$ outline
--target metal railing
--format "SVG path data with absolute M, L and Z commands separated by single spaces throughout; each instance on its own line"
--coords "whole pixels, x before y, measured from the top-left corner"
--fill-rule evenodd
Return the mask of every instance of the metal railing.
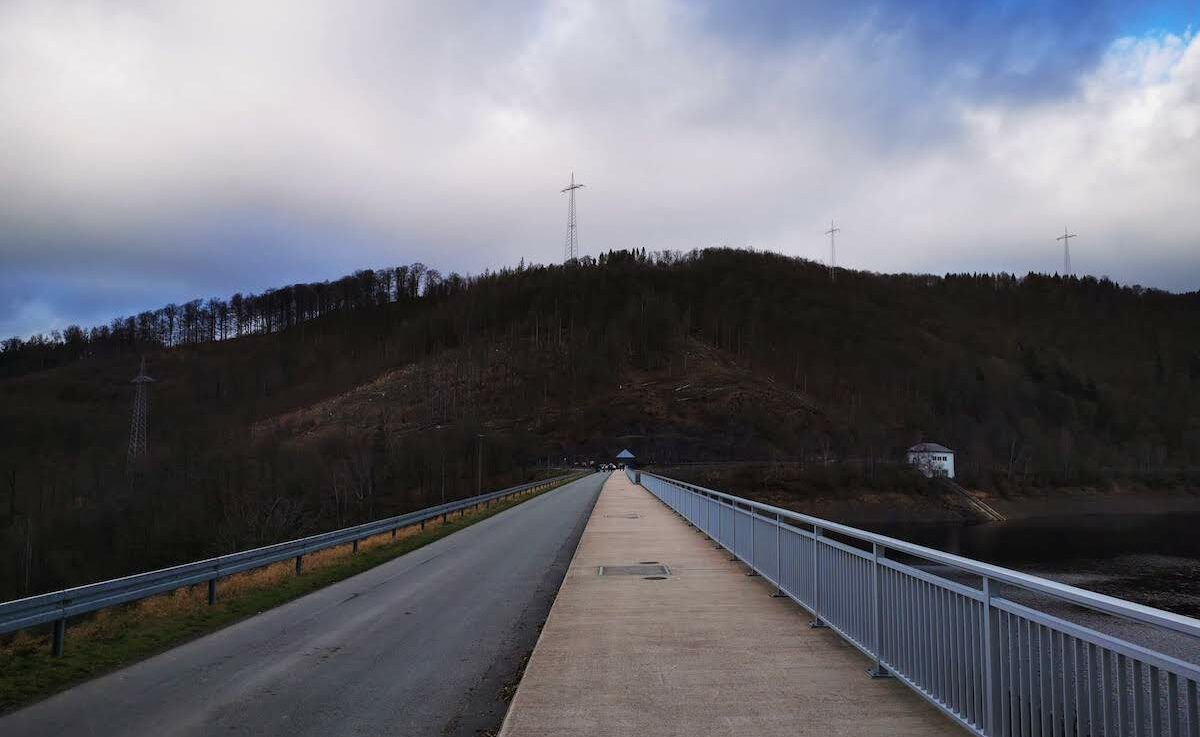
M 223 577 L 294 558 L 296 574 L 300 574 L 304 555 L 347 544 L 357 553 L 359 541 L 390 531 L 394 539 L 397 530 L 441 517 L 445 522 L 450 514 L 568 482 L 582 474 L 574 473 L 525 484 L 347 528 L 162 569 L 0 603 L 0 635 L 53 622 L 52 651 L 54 655 L 62 655 L 67 618 L 142 599 L 183 587 L 208 582 L 208 604 L 216 603 L 218 582 Z
M 626 469 L 626 474 L 813 615 L 815 626 L 828 626 L 874 661 L 870 674 L 895 676 L 975 735 L 1099 736 L 1200 736 L 1199 665 L 1063 618 L 1075 606 L 1153 627 L 1154 643 L 1169 639 L 1172 632 L 1200 638 L 1200 620 L 1194 619 L 659 476 Z

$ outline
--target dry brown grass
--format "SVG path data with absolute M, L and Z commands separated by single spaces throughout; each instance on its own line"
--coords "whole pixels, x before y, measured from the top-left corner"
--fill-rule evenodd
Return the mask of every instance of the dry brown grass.
M 92 639 L 104 639 L 116 636 L 133 622 L 139 623 L 176 617 L 208 606 L 206 584 L 198 584 L 137 601 L 127 605 L 100 610 L 93 615 L 70 623 L 69 638 L 72 643 Z M 289 560 L 221 578 L 218 585 L 218 596 L 220 600 L 234 599 L 273 587 L 294 576 L 294 560 Z M 352 545 L 347 544 L 309 554 L 303 557 L 303 575 L 343 563 L 353 555 Z M 0 641 L 0 656 L 24 653 L 48 647 L 48 635 L 26 630 L 19 632 L 5 641 Z M 361 551 L 387 546 L 426 530 L 434 530 L 442 525 L 441 518 L 425 522 L 424 528 L 418 525 L 397 529 L 394 539 L 390 532 L 363 539 L 358 543 Z M 488 506 L 480 510 L 469 510 L 464 514 L 467 519 L 489 511 Z M 515 497 L 513 501 L 526 499 L 527 493 Z M 452 515 L 450 520 L 458 520 L 458 515 Z

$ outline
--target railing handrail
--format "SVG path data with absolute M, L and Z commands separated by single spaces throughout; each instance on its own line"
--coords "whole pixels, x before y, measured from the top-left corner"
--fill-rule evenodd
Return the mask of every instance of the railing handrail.
M 871 677 L 893 676 L 970 732 L 982 736 L 1026 734 L 1143 734 L 1196 735 L 1200 721 L 1200 665 L 1163 652 L 1166 630 L 1192 636 L 1200 635 L 1200 621 L 774 506 L 651 473 L 626 471 L 630 478 L 776 588 L 775 596 L 786 596 L 813 615 L 812 627 L 827 627 L 872 660 Z M 1052 605 L 1067 602 L 1155 627 L 1153 642 L 1147 647 L 1125 639 L 1125 627 L 1113 628 L 1082 622 Z M 1043 594 L 1035 602 L 1020 603 L 1002 595 L 999 584 Z M 943 568 L 934 570 L 911 559 L 934 563 Z M 958 580 L 978 576 L 977 583 Z
M 40 594 L 0 603 L 0 634 L 7 633 L 136 600 L 197 583 L 226 576 L 367 538 L 542 486 L 559 483 L 578 474 L 570 473 L 561 475 L 349 527 L 173 566 Z
M 953 554 L 805 514 L 729 494 L 642 470 L 642 474 L 735 504 L 738 504 L 859 540 L 930 561 L 940 563 L 999 582 L 1055 597 L 1077 605 L 1140 622 L 1160 626 L 1195 637 L 1200 637 L 1200 620 L 1190 617 L 1143 605 L 995 565 Z

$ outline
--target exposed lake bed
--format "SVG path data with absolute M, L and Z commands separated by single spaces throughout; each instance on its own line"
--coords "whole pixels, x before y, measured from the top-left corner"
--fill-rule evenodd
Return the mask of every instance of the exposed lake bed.
M 874 523 L 866 525 L 869 529 L 914 543 L 1029 573 L 1094 591 L 1191 616 L 1200 614 L 1200 512 L 1174 512 L 1147 514 L 1087 514 L 1068 516 L 1034 517 L 993 522 Z
M 1187 616 L 1200 618 L 1200 513 L 1196 511 L 1146 514 L 1090 514 L 1026 518 L 993 522 L 886 523 L 865 525 L 874 531 L 936 549 L 998 565 L 1073 586 Z M 1090 628 L 1193 662 L 1200 662 L 1200 641 L 1185 635 L 1143 625 L 1051 599 L 1043 595 L 1006 587 L 1000 595 Z M 931 571 L 953 578 L 959 577 L 933 567 Z

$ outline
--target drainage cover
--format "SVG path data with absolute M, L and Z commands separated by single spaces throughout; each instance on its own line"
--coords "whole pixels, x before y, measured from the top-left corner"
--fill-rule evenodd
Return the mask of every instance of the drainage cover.
M 670 571 L 667 566 L 660 564 L 653 565 L 612 565 L 600 566 L 598 570 L 599 575 L 604 576 L 640 576 L 644 577 L 653 576 L 670 576 Z

